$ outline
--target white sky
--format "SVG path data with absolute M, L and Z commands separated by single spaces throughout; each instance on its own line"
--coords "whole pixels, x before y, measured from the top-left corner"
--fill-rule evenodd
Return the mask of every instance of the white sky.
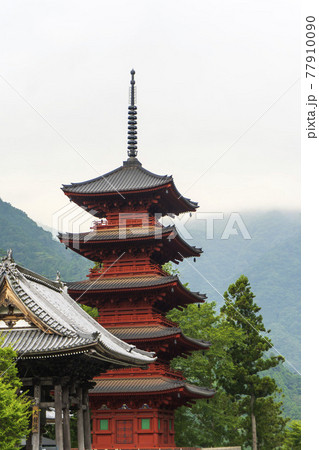
M 299 209 L 299 28 L 299 6 L 297 0 L 160 1 L 23 1 L 1 1 L 0 34 L 2 53 L 0 61 L 0 156 L 1 198 L 24 210 L 35 220 L 51 225 L 53 214 L 69 202 L 59 188 L 62 184 L 90 179 L 118 167 L 126 157 L 126 143 L 128 90 L 131 68 L 136 69 L 138 117 L 139 158 L 145 168 L 159 174 L 173 174 L 179 191 L 201 204 L 201 211 L 240 211 L 244 209 Z M 14 90 L 20 93 L 76 150 L 69 146 Z M 213 163 L 244 133 L 218 162 Z

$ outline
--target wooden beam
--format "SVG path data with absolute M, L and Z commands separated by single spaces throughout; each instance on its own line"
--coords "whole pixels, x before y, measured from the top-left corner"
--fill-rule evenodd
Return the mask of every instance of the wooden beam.
M 40 402 L 39 406 L 41 410 L 42 409 L 45 409 L 50 407 L 54 408 L 55 404 L 54 402 Z
M 41 408 L 40 406 L 40 447 L 38 448 L 42 449 L 42 445 L 43 433 L 45 432 L 46 418 L 46 408 Z
M 61 384 L 57 384 L 54 386 L 55 394 L 55 430 L 56 444 L 58 449 L 60 450 L 64 450 L 63 439 L 63 431 L 62 410 L 62 388 Z
M 70 404 L 69 399 L 69 386 L 65 385 L 62 389 L 63 411 L 63 436 L 64 450 L 71 450 L 71 443 L 70 424 L 70 412 L 69 408 Z
M 85 450 L 84 437 L 84 424 L 83 409 L 82 404 L 83 406 L 83 396 L 82 387 L 78 387 L 77 390 L 78 403 L 77 416 L 77 428 L 78 446 L 78 450 Z
M 90 417 L 89 400 L 88 389 L 86 388 L 83 393 L 83 401 L 84 405 L 83 405 L 85 409 L 83 409 L 84 427 L 84 432 L 85 450 L 90 450 L 92 449 L 91 442 L 91 421 Z
M 53 383 L 53 378 L 51 377 L 42 377 L 38 380 L 41 380 L 41 385 L 43 386 L 48 385 L 46 386 L 51 386 L 55 383 Z M 34 378 L 30 378 L 21 378 L 21 380 L 24 386 L 30 386 L 34 385 Z
M 41 385 L 39 384 L 35 384 L 34 387 L 34 402 L 35 404 L 32 411 L 32 450 L 38 450 L 40 447 L 40 417 L 39 406 L 41 399 Z

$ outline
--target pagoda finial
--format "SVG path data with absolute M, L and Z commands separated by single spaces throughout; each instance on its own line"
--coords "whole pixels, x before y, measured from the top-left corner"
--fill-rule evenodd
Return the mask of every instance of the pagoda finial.
M 131 71 L 130 91 L 130 95 L 128 111 L 128 157 L 137 157 L 137 106 L 135 105 L 136 95 L 135 81 L 134 79 L 135 71 L 133 68 Z

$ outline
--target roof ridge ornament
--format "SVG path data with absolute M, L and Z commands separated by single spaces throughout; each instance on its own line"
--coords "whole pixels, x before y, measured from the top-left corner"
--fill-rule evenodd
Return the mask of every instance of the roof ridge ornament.
M 5 256 L 1 258 L 2 262 L 13 263 L 15 262 L 12 255 L 13 253 L 12 249 L 11 248 L 7 250 L 7 252 L 6 256 Z
M 62 292 L 65 285 L 64 284 L 62 281 L 60 272 L 58 269 L 57 272 L 55 282 L 58 284 L 60 292 Z
M 137 155 L 137 106 L 135 105 L 136 95 L 135 78 L 134 80 L 135 71 L 133 68 L 130 73 L 131 73 L 130 90 L 128 112 L 128 154 L 129 158 L 133 157 L 134 159 Z

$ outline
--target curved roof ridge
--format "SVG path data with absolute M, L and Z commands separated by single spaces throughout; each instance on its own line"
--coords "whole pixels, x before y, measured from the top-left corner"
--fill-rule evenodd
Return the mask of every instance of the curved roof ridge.
M 69 184 L 62 184 L 62 190 L 64 190 L 64 188 L 76 186 L 78 186 L 91 183 L 99 180 L 105 178 L 105 177 L 115 173 L 123 168 L 123 166 L 119 166 L 111 171 L 97 177 L 81 182 L 72 182 Z
M 18 264 L 16 264 L 16 267 L 20 273 L 22 273 L 25 277 L 31 281 L 35 281 L 41 283 L 39 284 L 44 284 L 44 285 L 57 291 L 60 291 L 61 287 L 61 283 L 58 281 L 51 280 L 46 277 L 45 277 Z
M 142 166 L 138 167 L 139 169 L 148 175 L 158 178 L 162 179 L 164 178 L 168 180 L 173 180 L 173 176 L 171 175 L 159 175 L 152 172 L 146 169 L 141 165 Z

